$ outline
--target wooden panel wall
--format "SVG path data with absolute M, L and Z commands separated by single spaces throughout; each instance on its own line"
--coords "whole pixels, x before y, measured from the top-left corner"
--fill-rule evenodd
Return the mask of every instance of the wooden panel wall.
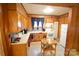
M 57 19 L 58 17 L 57 16 L 49 15 L 50 16 L 44 15 L 40 15 L 32 14 L 31 16 L 31 14 L 28 16 L 33 17 L 35 17 L 39 18 L 37 17 L 41 18 L 45 17 L 44 18 L 45 23 L 53 23 L 55 21 L 59 21 Z
M 3 34 L 4 42 L 5 42 L 4 49 L 6 49 L 5 53 L 7 54 L 5 55 L 10 55 L 10 43 L 9 36 L 10 30 L 9 26 L 10 25 L 11 25 L 13 26 L 14 25 L 10 23 L 11 24 L 9 24 L 9 19 L 10 21 L 11 19 L 10 20 L 9 18 L 8 14 L 9 16 L 8 12 L 9 10 L 13 10 L 13 8 L 11 9 L 12 8 L 8 8 L 8 4 L 2 4 L 2 14 L 3 24 L 2 22 L 3 26 L 3 30 L 4 36 Z M 11 4 L 12 6 L 14 5 L 12 4 Z M 12 27 L 11 26 L 11 28 L 12 28 Z
M 23 5 L 18 3 L 17 6 L 17 12 L 21 13 L 24 17 L 28 18 L 28 15 L 26 10 L 25 10 Z
M 60 16 L 59 17 L 59 22 L 62 24 L 68 24 L 68 13 Z
M 44 18 L 44 23 L 52 23 L 56 21 L 58 21 L 58 16 L 51 16 L 43 15 L 33 14 L 29 14 L 30 18 L 29 24 L 30 22 L 30 28 L 32 28 L 31 19 L 31 17 Z
M 45 16 L 45 23 L 52 23 L 56 21 L 58 21 L 57 18 L 59 16 Z
M 58 36 L 60 39 L 60 34 L 61 28 L 61 24 L 68 24 L 69 22 L 68 17 L 68 13 L 63 15 L 58 16 L 58 23 L 59 21 L 58 30 Z
M 1 8 L 0 9 L 3 9 L 1 10 L 0 11 L 1 12 L 0 15 L 1 15 L 0 20 L 0 24 L 1 34 L 3 46 L 4 51 L 4 55 L 9 55 L 8 51 L 11 51 L 9 50 L 9 46 L 8 33 L 8 23 L 9 25 L 8 20 L 8 16 L 7 5 L 5 4 L 1 4 Z
M 0 3 L 0 55 L 4 55 L 4 48 L 3 43 L 3 39 L 2 34 L 3 36 L 3 32 L 2 27 L 3 29 L 2 20 L 2 8 Z
M 77 7 L 77 12 L 76 10 L 77 13 L 76 18 L 77 16 L 76 21 L 77 19 L 76 23 L 77 21 L 76 25 L 76 29 L 75 32 L 76 30 L 75 40 L 72 42 L 76 44 L 72 44 L 74 45 L 74 49 L 75 47 L 79 53 L 79 7 Z
M 79 17 L 79 7 L 77 6 L 73 6 L 72 9 L 72 14 L 71 21 L 69 25 L 68 31 L 67 40 L 66 49 L 67 47 L 66 51 L 66 53 L 68 48 L 75 49 L 79 52 L 79 45 L 78 47 L 79 43 L 79 32 L 78 27 L 79 29 L 78 23 L 79 25 L 79 19 L 78 21 Z
M 53 23 L 52 17 L 50 16 L 45 16 L 45 20 L 44 18 L 45 22 L 46 23 Z

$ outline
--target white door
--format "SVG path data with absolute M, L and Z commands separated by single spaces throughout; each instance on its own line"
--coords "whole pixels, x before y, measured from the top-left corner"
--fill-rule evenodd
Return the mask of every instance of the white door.
M 66 44 L 66 40 L 67 34 L 68 24 L 61 24 L 61 30 L 60 35 L 60 39 L 59 43 L 56 48 L 56 55 L 63 56 L 64 56 L 64 53 Z
M 67 34 L 68 24 L 61 24 L 61 28 L 60 37 L 60 44 L 64 46 L 65 48 L 66 44 L 66 40 Z

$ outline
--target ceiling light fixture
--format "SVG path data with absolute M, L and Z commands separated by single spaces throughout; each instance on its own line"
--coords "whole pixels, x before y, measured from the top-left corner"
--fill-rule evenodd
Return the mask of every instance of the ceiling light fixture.
M 54 9 L 49 6 L 50 7 L 46 7 L 43 11 L 45 13 L 50 13 L 54 11 Z

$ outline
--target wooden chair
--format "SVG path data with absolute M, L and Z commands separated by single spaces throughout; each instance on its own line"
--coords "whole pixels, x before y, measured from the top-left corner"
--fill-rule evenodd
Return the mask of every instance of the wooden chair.
M 44 43 L 42 40 L 41 45 L 42 50 L 40 51 L 42 51 L 42 55 L 46 55 L 49 51 L 50 54 L 48 55 L 52 55 L 55 56 L 56 54 L 56 43 L 48 44 L 48 43 L 44 41 Z

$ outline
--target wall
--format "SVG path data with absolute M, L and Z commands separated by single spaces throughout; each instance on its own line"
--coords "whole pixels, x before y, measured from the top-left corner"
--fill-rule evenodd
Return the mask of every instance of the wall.
M 79 26 L 78 23 L 79 25 L 79 19 L 78 21 L 79 17 L 79 6 L 74 6 L 73 5 L 72 10 L 70 13 L 70 17 L 69 15 L 70 19 L 69 18 L 70 21 L 68 31 L 67 40 L 66 47 L 66 51 L 67 53 L 67 49 L 76 49 L 78 53 L 79 51 L 79 28 L 78 30 Z
M 5 4 L 0 4 L 1 5 L 0 10 L 0 28 L 1 36 L 1 40 L 3 45 L 1 46 L 3 46 L 4 54 L 4 55 L 8 55 L 8 49 L 10 52 L 9 48 L 9 44 L 8 33 L 8 18 L 7 5 Z
M 3 44 L 3 40 L 2 35 L 3 35 L 2 33 L 3 29 L 2 31 L 3 26 L 1 22 L 2 22 L 2 8 L 0 3 L 0 55 L 4 55 L 4 51 Z
M 68 17 L 68 13 L 63 15 L 58 16 L 58 23 L 59 21 L 58 30 L 58 36 L 60 39 L 60 36 L 61 24 L 68 24 L 69 22 Z
M 14 8 L 15 4 L 11 4 L 10 6 L 9 4 L 2 4 L 2 19 L 3 21 L 2 21 L 2 25 L 3 25 L 3 35 L 2 36 L 4 39 L 3 42 L 6 42 L 4 43 L 4 51 L 5 51 L 5 55 L 10 55 L 11 52 L 10 52 L 11 50 L 10 50 L 10 40 L 9 40 L 9 34 L 11 31 L 17 30 L 15 29 L 13 22 L 10 23 L 10 21 L 13 21 L 14 20 L 15 21 L 15 17 L 14 14 L 11 13 L 12 12 L 12 10 L 14 11 L 16 9 Z M 13 16 L 14 18 L 11 18 Z M 13 15 L 11 16 L 11 14 Z M 13 29 L 14 28 L 14 30 Z M 10 13 L 11 13 L 11 14 Z M 11 26 L 12 25 L 12 26 Z M 12 27 L 13 27 L 13 28 Z
M 53 16 L 41 15 L 33 14 L 29 14 L 30 20 L 30 28 L 32 29 L 31 21 L 31 17 L 38 17 L 36 18 L 40 17 L 38 18 L 44 18 L 44 24 L 47 23 L 52 23 L 56 21 L 58 21 L 58 17 L 57 16 Z
M 76 19 L 75 17 L 76 23 L 76 28 L 75 32 L 76 30 L 75 37 L 74 39 L 76 40 L 72 40 L 74 41 L 72 42 L 76 44 L 73 44 L 73 47 L 77 49 L 77 50 L 79 54 L 79 6 L 75 9 L 78 9 L 74 12 L 76 12 L 76 17 L 75 15 Z
M 58 21 L 58 16 L 45 16 L 45 22 L 48 23 L 52 23 Z

